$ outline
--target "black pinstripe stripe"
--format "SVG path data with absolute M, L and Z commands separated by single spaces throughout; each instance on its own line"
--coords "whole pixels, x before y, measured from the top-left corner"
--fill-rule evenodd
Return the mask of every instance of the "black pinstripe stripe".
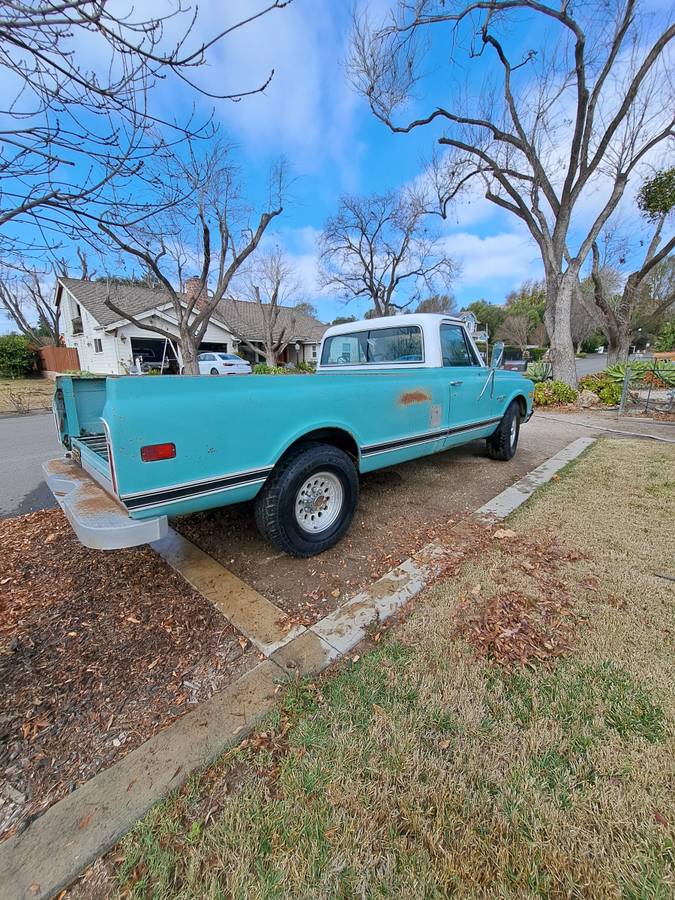
M 121 498 L 126 507 L 131 510 L 143 508 L 168 502 L 177 501 L 230 488 L 244 486 L 259 482 L 270 474 L 273 467 L 270 467 L 236 475 L 224 476 L 222 478 L 151 492 L 128 498 Z M 403 449 L 434 440 L 496 424 L 501 421 L 501 416 L 470 424 L 386 442 L 361 448 L 362 457 L 366 457 L 389 450 Z
M 485 427 L 492 424 L 496 424 L 500 422 L 502 417 L 497 417 L 470 424 L 436 432 L 430 432 L 410 438 L 401 439 L 382 443 L 361 448 L 362 456 L 367 456 L 382 452 L 386 450 L 401 449 L 413 446 L 424 442 L 442 438 Z

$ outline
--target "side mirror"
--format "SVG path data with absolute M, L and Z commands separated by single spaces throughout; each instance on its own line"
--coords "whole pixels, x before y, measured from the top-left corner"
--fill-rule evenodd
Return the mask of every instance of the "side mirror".
M 499 368 L 501 366 L 504 354 L 504 341 L 497 341 L 493 346 L 492 351 L 492 355 L 490 364 L 490 368 L 495 369 Z

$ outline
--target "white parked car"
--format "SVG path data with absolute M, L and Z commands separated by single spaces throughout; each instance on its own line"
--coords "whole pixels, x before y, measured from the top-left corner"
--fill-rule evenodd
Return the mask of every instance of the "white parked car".
M 244 375 L 251 374 L 252 370 L 251 365 L 245 360 L 235 354 L 220 352 L 203 352 L 198 355 L 199 374 L 222 375 Z

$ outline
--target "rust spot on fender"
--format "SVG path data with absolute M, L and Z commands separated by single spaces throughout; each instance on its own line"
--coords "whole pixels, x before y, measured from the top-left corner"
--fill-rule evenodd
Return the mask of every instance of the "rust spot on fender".
M 400 396 L 398 403 L 403 406 L 407 406 L 422 403 L 431 403 L 432 399 L 431 394 L 420 389 L 416 390 L 405 392 Z

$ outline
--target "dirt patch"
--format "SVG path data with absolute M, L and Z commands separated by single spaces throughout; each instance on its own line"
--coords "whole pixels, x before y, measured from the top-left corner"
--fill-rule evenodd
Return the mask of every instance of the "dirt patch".
M 497 463 L 487 458 L 484 441 L 480 441 L 394 467 L 373 472 L 361 477 L 359 506 L 349 533 L 335 548 L 309 560 L 292 559 L 261 539 L 255 526 L 252 505 L 248 504 L 177 519 L 171 523 L 181 533 L 289 614 L 293 623 L 312 624 L 432 540 L 439 539 L 458 521 L 550 455 L 521 452 L 509 463 Z M 571 438 L 567 436 L 559 445 L 567 444 Z
M 102 769 L 106 769 L 258 660 L 243 638 L 148 547 L 105 553 L 82 548 L 60 510 L 51 510 L 0 521 L 0 682 L 3 686 L 0 709 L 0 836 L 6 838 L 22 829 L 36 816 Z

